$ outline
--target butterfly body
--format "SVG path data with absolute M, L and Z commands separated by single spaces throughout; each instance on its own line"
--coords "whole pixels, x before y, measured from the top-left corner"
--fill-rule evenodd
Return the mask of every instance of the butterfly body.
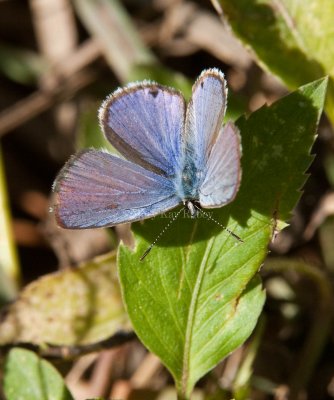
M 195 216 L 199 208 L 210 208 L 221 207 L 234 199 L 240 185 L 241 171 L 240 163 L 241 149 L 239 132 L 232 122 L 223 126 L 223 118 L 225 114 L 227 90 L 223 74 L 218 69 L 210 69 L 203 72 L 194 84 L 192 96 L 187 106 L 181 93 L 176 90 L 148 81 L 132 84 L 115 92 L 105 100 L 99 112 L 100 124 L 106 137 L 123 157 L 93 149 L 84 150 L 72 157 L 59 174 L 54 185 L 56 196 L 55 213 L 58 224 L 64 227 L 75 229 L 109 226 L 151 217 L 171 209 L 182 203 L 188 208 L 191 216 Z

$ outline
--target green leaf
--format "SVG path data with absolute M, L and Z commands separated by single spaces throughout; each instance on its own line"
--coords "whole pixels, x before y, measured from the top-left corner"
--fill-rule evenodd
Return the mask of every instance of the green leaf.
M 242 166 L 243 176 L 240 190 L 234 202 L 218 210 L 205 210 L 213 217 L 243 239 L 245 243 L 240 243 L 220 227 L 204 217 L 192 221 L 185 211 L 162 236 L 143 264 L 138 259 L 176 213 L 168 212 L 135 227 L 137 245 L 134 252 L 123 246 L 119 250 L 119 274 L 125 303 L 135 331 L 146 346 L 161 358 L 174 377 L 181 398 L 188 398 L 196 381 L 227 355 L 243 343 L 252 331 L 263 306 L 264 298 L 260 282 L 256 275 L 266 255 L 268 243 L 276 226 L 275 218 L 286 220 L 300 195 L 296 190 L 301 188 L 306 178 L 304 174 L 312 159 L 309 153 L 315 138 L 316 128 L 323 104 L 327 80 L 323 79 L 305 86 L 269 107 L 265 107 L 254 113 L 248 119 L 240 118 L 237 123 L 241 131 L 243 151 Z
M 34 353 L 30 351 L 18 348 L 14 348 L 9 353 L 6 359 L 4 374 L 4 390 L 7 400 L 74 400 L 65 385 L 61 376 L 55 368 L 48 362 L 40 358 Z
M 295 0 L 280 0 L 276 1 L 266 0 L 261 1 L 253 0 L 219 0 L 225 15 L 228 19 L 235 33 L 245 44 L 253 49 L 257 56 L 260 64 L 282 80 L 289 88 L 293 89 L 312 80 L 328 75 L 330 79 L 327 99 L 326 110 L 333 124 L 334 121 L 334 32 L 333 28 L 334 14 L 334 2 L 330 0 L 307 0 L 302 2 Z
M 46 343 L 56 345 L 88 344 L 100 341 L 110 337 L 120 330 L 129 329 L 128 319 L 123 307 L 116 272 L 115 255 L 111 254 L 94 260 L 77 268 L 67 269 L 57 273 L 47 275 L 28 285 L 22 292 L 17 300 L 8 309 L 0 324 L 0 344 L 6 344 L 16 342 L 30 342 L 36 344 Z

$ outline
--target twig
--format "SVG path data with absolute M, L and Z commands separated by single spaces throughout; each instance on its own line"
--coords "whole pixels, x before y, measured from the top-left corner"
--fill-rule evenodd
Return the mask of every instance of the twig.
M 162 367 L 160 359 L 152 353 L 148 353 L 136 371 L 131 378 L 130 381 L 132 387 L 137 389 L 146 387 L 152 380 L 152 378 L 157 372 Z
M 5 355 L 8 351 L 14 347 L 21 347 L 35 352 L 44 357 L 51 359 L 59 359 L 57 358 L 69 359 L 76 358 L 83 355 L 104 350 L 113 348 L 121 345 L 136 338 L 135 332 L 129 332 L 121 331 L 104 340 L 92 344 L 74 345 L 64 345 L 40 344 L 40 345 L 31 343 L 21 342 L 13 343 L 0 346 L 0 355 Z
M 92 40 L 87 40 L 69 57 L 60 65 L 54 65 L 52 68 L 57 72 L 58 80 L 58 84 L 54 86 L 51 90 L 46 91 L 40 90 L 21 100 L 12 106 L 6 109 L 0 113 L 0 137 L 4 136 L 5 134 L 23 124 L 51 107 L 61 96 L 68 97 L 74 95 L 76 90 L 85 86 L 92 82 L 96 75 L 92 73 L 80 73 L 80 70 L 87 66 L 99 57 L 101 53 L 96 41 Z
M 65 60 L 75 49 L 77 42 L 77 32 L 74 14 L 69 0 L 57 0 L 56 2 L 53 0 L 30 0 L 29 2 L 31 11 L 32 21 L 34 28 L 39 49 L 43 56 L 52 64 Z
M 133 23 L 121 1 L 117 0 L 99 0 L 95 1 L 85 0 L 75 0 L 73 3 L 79 17 L 86 28 L 91 34 L 94 37 L 98 40 L 103 51 L 103 55 L 115 74 L 122 83 L 126 83 L 130 77 L 133 67 L 140 64 L 151 65 L 157 61 L 152 52 L 148 49 L 142 41 Z

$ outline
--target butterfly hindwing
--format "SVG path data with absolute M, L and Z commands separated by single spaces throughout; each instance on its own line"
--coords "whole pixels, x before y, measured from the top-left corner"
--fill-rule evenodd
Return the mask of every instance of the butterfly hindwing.
M 175 194 L 174 186 L 169 179 L 145 169 L 138 165 L 105 152 L 94 150 L 84 150 L 71 158 L 60 173 L 53 188 L 56 194 L 56 202 L 54 210 L 58 224 L 63 227 L 74 229 L 111 226 L 121 223 L 134 221 L 151 217 L 173 208 L 178 205 L 180 201 Z
M 199 201 L 202 207 L 213 208 L 225 205 L 234 199 L 239 188 L 241 176 L 241 168 L 240 163 L 241 151 L 240 136 L 237 127 L 230 121 L 221 131 L 216 142 L 213 147 L 207 163 L 205 179 L 200 187 Z

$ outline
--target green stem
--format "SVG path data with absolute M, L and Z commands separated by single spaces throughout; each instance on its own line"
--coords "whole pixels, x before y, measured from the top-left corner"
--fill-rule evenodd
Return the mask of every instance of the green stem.
M 257 327 L 253 335 L 253 338 L 249 345 L 245 356 L 239 367 L 239 368 L 233 383 L 233 395 L 236 400 L 243 400 L 249 398 L 250 389 L 250 385 L 253 374 L 253 366 L 263 335 L 265 324 L 265 320 L 263 315 L 259 320 Z
M 176 385 L 177 396 L 177 400 L 190 400 L 190 396 L 189 398 L 184 392 L 181 386 Z
M 6 294 L 6 301 L 12 300 L 16 297 L 20 284 L 20 270 L 15 242 L 14 241 L 11 222 L 11 218 L 7 193 L 4 169 L 2 158 L 1 147 L 0 150 L 0 280 L 2 293 Z

